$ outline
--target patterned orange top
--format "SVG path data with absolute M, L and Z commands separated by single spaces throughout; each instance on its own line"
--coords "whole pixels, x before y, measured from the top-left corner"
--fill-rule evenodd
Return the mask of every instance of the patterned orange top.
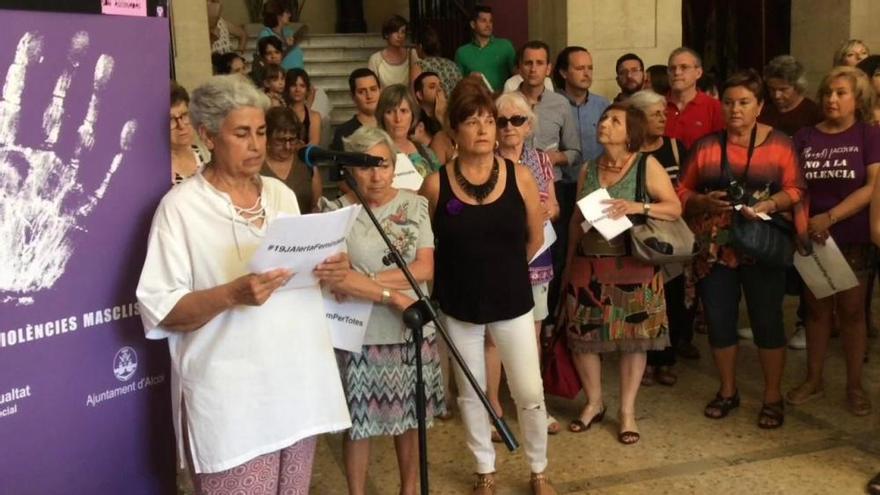
M 745 187 L 749 204 L 754 204 L 780 191 L 784 191 L 796 206 L 806 195 L 806 185 L 793 143 L 788 136 L 778 130 L 772 130 L 765 140 L 755 146 L 747 177 L 743 180 L 747 159 L 747 147 L 727 143 L 728 162 L 735 179 Z M 732 220 L 732 211 L 717 213 L 702 213 L 689 217 L 687 222 L 704 248 L 694 259 L 694 269 L 698 279 L 707 275 L 715 262 L 733 268 L 742 263 L 755 262 L 728 245 L 729 231 Z M 727 189 L 728 178 L 722 174 L 720 133 L 707 136 L 698 141 L 689 152 L 677 193 L 684 208 L 694 195 Z M 801 208 L 794 206 L 795 228 L 800 235 L 806 232 L 808 218 Z

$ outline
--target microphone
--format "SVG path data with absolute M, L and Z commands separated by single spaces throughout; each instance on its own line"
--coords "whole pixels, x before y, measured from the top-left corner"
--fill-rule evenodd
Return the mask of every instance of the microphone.
M 347 152 L 340 152 L 322 149 L 312 144 L 298 150 L 298 157 L 302 161 L 309 167 L 316 167 L 318 162 L 332 162 L 347 166 L 362 167 L 377 167 L 382 164 L 383 158 L 363 153 Z

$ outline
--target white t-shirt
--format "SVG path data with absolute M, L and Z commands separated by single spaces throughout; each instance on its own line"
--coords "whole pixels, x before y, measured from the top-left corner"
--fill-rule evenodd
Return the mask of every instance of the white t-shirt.
M 269 225 L 279 213 L 300 214 L 294 193 L 277 179 L 262 177 L 261 201 L 267 215 L 263 226 L 258 229 L 236 214 L 229 196 L 211 186 L 200 172 L 167 192 L 153 218 L 146 259 L 136 292 L 147 339 L 168 339 L 172 363 L 172 402 L 180 459 L 185 459 L 181 437 L 181 400 L 185 401 L 187 428 L 195 473 L 211 473 L 230 469 L 261 455 L 282 449 L 300 440 L 323 432 L 343 430 L 351 426 L 324 312 L 320 287 L 277 291 L 261 306 L 239 306 L 222 312 L 194 332 L 174 332 L 159 325 L 181 298 L 190 292 L 212 288 L 249 273 L 247 265 Z
M 381 87 L 398 84 L 410 85 L 410 63 L 419 60 L 414 50 L 409 50 L 405 59 L 402 63 L 395 65 L 388 63 L 382 55 L 383 50 L 379 50 L 371 55 L 368 61 L 368 68 L 378 75 L 379 82 Z

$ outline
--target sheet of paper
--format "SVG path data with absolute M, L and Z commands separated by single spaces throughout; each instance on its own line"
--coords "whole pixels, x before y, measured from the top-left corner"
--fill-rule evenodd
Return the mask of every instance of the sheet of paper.
M 328 290 L 324 290 L 324 308 L 334 348 L 360 354 L 362 350 L 366 329 L 373 306 L 371 301 L 350 297 L 341 302 L 337 301 L 335 296 Z
M 829 237 L 823 246 L 813 242 L 813 251 L 811 255 L 804 256 L 799 253 L 795 253 L 794 260 L 794 265 L 804 281 L 816 298 L 820 299 L 857 286 L 858 280 L 833 238 Z
M 403 153 L 398 153 L 396 159 L 395 171 L 392 186 L 398 189 L 406 189 L 418 191 L 422 185 L 423 179 L 407 155 Z
M 270 223 L 265 238 L 251 259 L 249 266 L 254 273 L 261 273 L 277 268 L 287 268 L 295 274 L 282 289 L 291 288 L 299 288 L 317 285 L 318 281 L 312 273 L 313 269 L 326 258 L 345 250 L 345 238 L 362 208 L 360 205 L 353 205 L 332 212 L 297 216 L 280 216 Z
M 530 264 L 552 245 L 557 239 L 555 231 L 550 221 L 544 221 L 543 237 L 544 241 L 542 245 L 533 257 L 529 262 Z
M 609 206 L 602 202 L 611 198 L 606 189 L 600 188 L 578 201 L 577 204 L 583 214 L 584 218 L 595 228 L 597 229 L 606 240 L 611 240 L 632 227 L 632 223 L 625 215 L 615 220 L 608 218 L 604 211 Z

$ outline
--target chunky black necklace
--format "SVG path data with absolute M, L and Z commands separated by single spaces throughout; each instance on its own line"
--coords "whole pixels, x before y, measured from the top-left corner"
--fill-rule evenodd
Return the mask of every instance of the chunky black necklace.
M 471 183 L 465 178 L 461 172 L 458 159 L 454 163 L 454 174 L 459 187 L 468 195 L 475 199 L 478 204 L 482 204 L 487 197 L 492 193 L 497 183 L 499 175 L 499 168 L 498 161 L 494 160 L 492 169 L 488 180 L 482 184 L 476 185 Z

